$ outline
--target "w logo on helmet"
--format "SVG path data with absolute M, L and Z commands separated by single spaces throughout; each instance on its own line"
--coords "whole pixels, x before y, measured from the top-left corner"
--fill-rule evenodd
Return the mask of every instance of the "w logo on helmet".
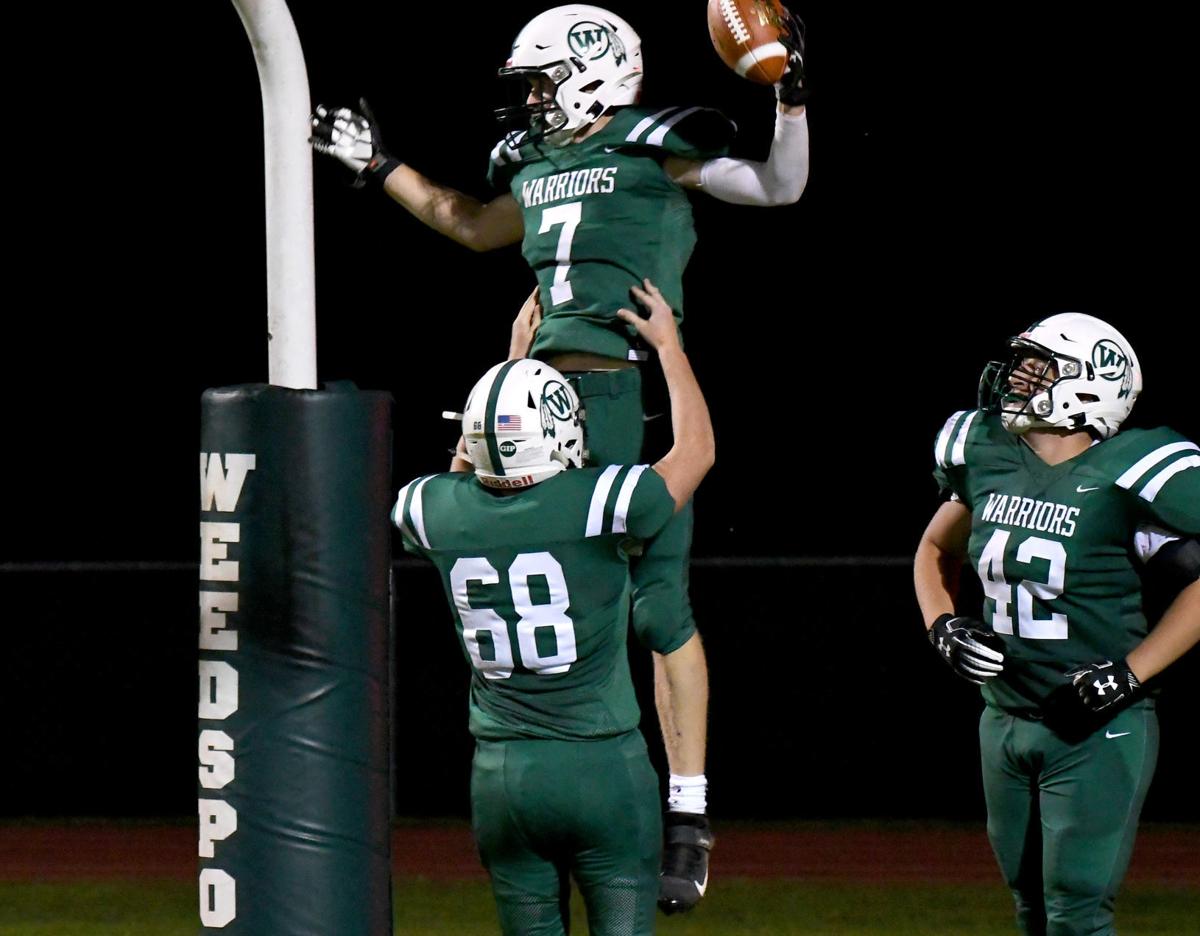
M 1092 364 L 1098 376 L 1108 381 L 1122 381 L 1118 397 L 1123 398 L 1131 394 L 1133 382 L 1133 374 L 1128 355 L 1117 343 L 1110 339 L 1103 339 L 1094 346 L 1092 353 Z
M 573 420 L 575 416 L 573 403 L 571 394 L 567 387 L 557 381 L 549 381 L 544 386 L 540 403 L 540 410 L 543 435 L 552 437 L 556 436 L 555 425 L 556 421 L 568 422 Z
M 1125 375 L 1128 364 L 1128 359 L 1125 353 L 1116 343 L 1109 339 L 1103 339 L 1094 346 L 1092 354 L 1092 364 L 1099 376 L 1107 380 L 1114 381 L 1122 379 Z
M 591 61 L 599 59 L 608 53 L 611 43 L 609 30 L 602 25 L 592 22 L 585 21 L 576 24 L 568 33 L 568 43 L 571 49 L 582 58 Z

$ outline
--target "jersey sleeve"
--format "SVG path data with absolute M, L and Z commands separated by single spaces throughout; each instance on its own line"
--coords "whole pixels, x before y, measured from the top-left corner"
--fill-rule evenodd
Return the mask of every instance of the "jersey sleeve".
M 1129 492 L 1139 515 L 1147 521 L 1188 536 L 1200 536 L 1200 446 L 1169 430 L 1158 430 L 1146 434 L 1145 442 L 1123 454 L 1122 470 L 1115 480 L 1116 486 Z
M 663 154 L 692 159 L 709 159 L 725 155 L 736 132 L 736 124 L 716 109 L 700 107 L 670 107 L 645 116 L 635 123 L 625 138 L 625 144 L 658 148 Z
M 404 550 L 420 556 L 426 556 L 430 546 L 426 533 L 424 511 L 424 488 L 434 476 L 424 476 L 409 483 L 400 490 L 391 513 L 392 522 L 400 531 Z
M 675 504 L 661 476 L 647 465 L 622 466 L 613 465 L 606 468 L 600 473 L 593 488 L 589 504 L 585 537 L 626 534 L 643 540 L 658 533 L 674 513 Z
M 936 439 L 934 448 L 935 462 L 934 476 L 942 492 L 955 497 L 970 508 L 972 504 L 967 482 L 968 474 L 968 440 L 971 435 L 971 429 L 980 416 L 981 410 L 965 410 L 954 413 L 946 422 Z

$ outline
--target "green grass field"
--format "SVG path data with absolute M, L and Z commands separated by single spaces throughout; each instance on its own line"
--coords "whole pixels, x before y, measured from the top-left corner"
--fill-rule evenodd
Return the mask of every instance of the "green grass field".
M 790 936 L 794 934 L 838 936 L 1014 936 L 1010 898 L 1001 885 L 873 885 L 740 879 L 719 882 L 696 913 L 681 918 L 660 918 L 659 934 L 672 936 Z M 87 884 L 0 884 L 0 936 L 195 936 L 198 930 L 195 884 L 154 882 Z M 497 933 L 490 893 L 485 882 L 449 883 L 404 878 L 395 882 L 395 936 L 468 936 Z M 1118 924 L 1122 936 L 1195 936 L 1200 918 L 1200 889 L 1174 889 L 1158 885 L 1127 885 L 1118 904 Z M 587 933 L 581 905 L 575 906 L 574 934 Z

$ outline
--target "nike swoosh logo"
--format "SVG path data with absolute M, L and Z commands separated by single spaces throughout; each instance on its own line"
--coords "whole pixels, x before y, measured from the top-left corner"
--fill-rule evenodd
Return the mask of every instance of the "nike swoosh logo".
M 703 882 L 693 882 L 698 890 L 699 896 L 703 897 L 706 891 L 709 876 L 707 871 Z
M 1099 490 L 1099 487 L 1089 487 L 1077 486 L 1076 490 L 1078 494 L 1079 493 L 1084 493 Z
M 1133 733 L 1129 731 L 1117 733 L 1113 733 L 1106 730 L 1106 739 L 1112 739 L 1122 737 Z
M 604 145 L 604 153 L 610 154 L 617 151 L 619 148 L 618 146 L 614 146 Z

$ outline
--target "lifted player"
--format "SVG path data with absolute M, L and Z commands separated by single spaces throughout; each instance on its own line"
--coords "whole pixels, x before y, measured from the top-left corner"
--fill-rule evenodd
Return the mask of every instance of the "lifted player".
M 654 931 L 662 830 L 657 781 L 642 738 L 626 648 L 630 594 L 627 561 L 632 540 L 652 537 L 688 500 L 713 463 L 714 443 L 707 407 L 680 345 L 670 308 L 650 283 L 634 294 L 650 311 L 649 320 L 619 312 L 656 349 L 670 395 L 674 445 L 656 464 L 581 468 L 584 439 L 577 398 L 563 376 L 543 362 L 518 358 L 493 367 L 473 388 L 462 419 L 464 446 L 455 463 L 474 470 L 419 478 L 400 491 L 393 514 L 406 548 L 436 563 L 472 673 L 469 728 L 476 739 L 471 788 L 473 827 L 483 861 L 489 872 L 504 934 L 565 934 L 571 876 L 581 887 L 593 936 L 642 936 Z M 681 674 L 669 702 L 676 722 L 701 729 L 676 739 L 684 757 L 701 757 L 706 684 L 694 682 L 700 645 L 695 630 L 662 620 L 642 623 L 638 637 L 662 655 L 666 670 Z
M 519 83 L 526 101 L 497 114 L 511 130 L 492 152 L 488 178 L 506 192 L 485 203 L 434 182 L 388 153 L 370 113 L 318 108 L 313 120 L 315 149 L 338 158 L 368 183 L 377 185 L 429 227 L 480 252 L 517 243 L 537 276 L 545 316 L 529 355 L 564 371 L 576 388 L 586 411 L 590 465 L 627 464 L 641 460 L 644 433 L 641 376 L 634 362 L 646 356 L 636 345 L 636 332 L 615 314 L 645 277 L 658 284 L 679 321 L 683 318 L 682 274 L 696 240 L 686 188 L 746 205 L 784 205 L 799 199 L 809 175 L 802 23 L 789 16 L 789 68 L 778 88 L 775 134 L 766 163 L 723 157 L 736 127 L 717 111 L 698 107 L 641 108 L 642 55 L 639 36 L 625 20 L 599 7 L 570 4 L 536 16 L 520 31 L 501 76 Z M 707 821 L 703 755 L 685 762 L 673 738 L 683 727 L 670 725 L 664 705 L 671 688 L 655 655 L 656 692 L 671 775 L 662 909 L 671 912 L 693 907 L 707 878 L 707 850 L 694 842 L 712 843 Z M 690 504 L 667 525 L 633 564 L 635 626 L 643 619 L 690 628 L 693 617 L 686 588 L 692 524 Z
M 1200 456 L 1196 445 L 1168 429 L 1119 431 L 1143 385 L 1139 363 L 1125 337 L 1104 322 L 1086 315 L 1061 313 L 1039 322 L 1009 342 L 1010 360 L 989 365 L 980 384 L 980 409 L 953 414 L 937 438 L 935 477 L 951 498 L 933 515 L 914 560 L 916 592 L 934 647 L 959 675 L 982 686 L 981 751 L 989 837 L 1016 904 L 1019 928 L 1030 936 L 1105 936 L 1113 931 L 1113 903 L 1130 857 L 1140 810 L 1153 773 L 1159 744 L 1154 699 L 1143 686 L 1200 640 Z M 1181 591 L 1151 631 L 1142 608 L 1141 566 L 1177 581 Z M 954 615 L 957 572 L 967 555 L 981 580 L 986 601 L 981 621 Z

